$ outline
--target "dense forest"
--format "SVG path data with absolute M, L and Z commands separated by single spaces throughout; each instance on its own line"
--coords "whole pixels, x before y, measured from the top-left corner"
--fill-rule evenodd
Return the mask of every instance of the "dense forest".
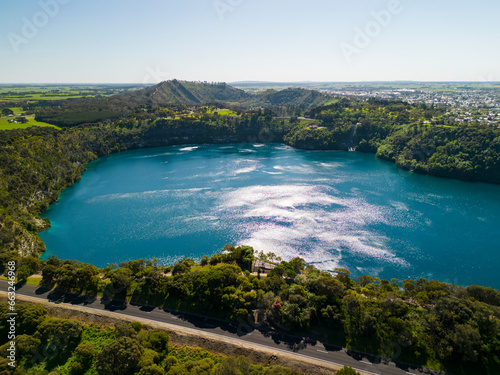
M 303 337 L 322 331 L 321 341 L 378 355 L 398 361 L 415 364 L 459 374 L 498 374 L 500 369 L 500 292 L 490 288 L 472 285 L 464 287 L 424 279 L 412 280 L 383 280 L 369 276 L 351 278 L 348 270 L 336 269 L 334 273 L 320 271 L 300 258 L 279 262 L 271 255 L 259 254 L 259 257 L 278 264 L 269 274 L 251 273 L 252 262 L 257 256 L 251 247 L 228 247 L 211 257 L 204 256 L 199 264 L 188 258 L 165 268 L 155 261 L 137 260 L 98 269 L 93 265 L 51 257 L 47 262 L 33 257 L 18 258 L 18 265 L 21 282 L 37 271 L 42 274 L 41 287 L 80 294 L 101 295 L 103 304 L 125 301 L 187 312 L 201 313 L 220 319 L 235 321 L 246 326 L 248 330 L 259 329 L 268 332 L 292 332 Z
M 225 357 L 199 349 L 170 345 L 169 336 L 166 332 L 153 330 L 149 327 L 144 326 L 139 322 L 116 322 L 113 328 L 104 328 L 95 324 L 87 325 L 75 320 L 62 319 L 49 317 L 43 306 L 32 304 L 19 304 L 17 308 L 18 314 L 17 337 L 16 341 L 18 358 L 21 358 L 16 369 L 8 365 L 7 352 L 10 344 L 6 341 L 8 328 L 4 319 L 0 324 L 1 340 L 0 373 L 6 375 L 23 375 L 27 374 L 46 375 L 50 374 L 73 375 L 188 375 L 301 375 L 296 372 L 280 366 L 261 366 L 253 364 L 245 357 Z M 8 303 L 0 303 L 0 313 L 5 315 L 9 307 Z
M 217 116 L 213 119 L 200 119 L 196 120 L 184 119 L 165 119 L 150 122 L 146 120 L 136 124 L 126 121 L 108 125 L 102 123 L 97 126 L 73 127 L 60 130 L 49 128 L 34 127 L 29 129 L 4 131 L 0 133 L 0 244 L 0 258 L 8 258 L 11 251 L 25 255 L 39 254 L 44 251 L 44 245 L 36 233 L 48 227 L 49 223 L 37 217 L 47 209 L 50 204 L 56 201 L 61 191 L 79 179 L 87 163 L 101 156 L 114 152 L 143 147 L 152 147 L 188 143 L 211 143 L 252 142 L 278 140 L 285 128 L 278 122 L 258 113 L 240 117 L 227 117 Z
M 424 104 L 412 105 L 401 102 L 377 101 L 373 100 L 366 102 L 350 102 L 344 99 L 334 104 L 311 109 L 307 114 L 318 120 L 314 125 L 299 123 L 284 137 L 285 142 L 292 146 L 304 149 L 345 150 L 349 148 L 364 152 L 376 153 L 379 158 L 396 163 L 399 167 L 419 173 L 464 180 L 500 183 L 500 129 L 478 123 L 465 124 L 455 124 L 451 115 L 446 115 L 446 109 L 430 107 Z

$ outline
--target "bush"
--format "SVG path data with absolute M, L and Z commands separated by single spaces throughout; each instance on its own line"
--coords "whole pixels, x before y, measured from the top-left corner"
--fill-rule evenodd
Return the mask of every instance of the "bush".
M 163 375 L 164 373 L 163 369 L 159 366 L 155 364 L 152 365 L 145 367 L 144 366 L 138 374 L 139 375 Z
M 361 374 L 350 367 L 348 366 L 344 366 L 341 370 L 337 371 L 337 375 L 359 375 Z
M 106 375 L 133 375 L 137 370 L 139 362 L 143 353 L 143 348 L 134 340 L 128 337 L 122 337 L 117 340 L 103 347 L 102 351 L 98 355 L 96 363 L 96 367 L 99 374 Z
M 146 348 L 151 349 L 161 354 L 167 354 L 169 346 L 169 336 L 166 332 L 160 331 L 153 331 L 148 333 L 141 344 Z
M 86 344 L 81 344 L 76 348 L 75 352 L 78 357 L 82 360 L 85 361 L 89 360 L 94 356 L 95 352 L 94 346 L 90 343 L 84 343 Z
M 83 375 L 86 371 L 83 364 L 77 361 L 76 361 L 74 362 L 73 362 L 69 369 L 69 374 L 72 375 Z
M 128 325 L 133 329 L 134 329 L 136 333 L 140 332 L 143 327 L 142 323 L 140 322 L 132 322 Z
M 25 283 L 31 274 L 29 266 L 25 265 L 24 265 L 18 269 L 18 282 L 23 283 Z
M 476 285 L 471 285 L 466 288 L 469 295 L 479 301 L 492 305 L 496 306 L 500 306 L 500 293 L 494 289 L 488 287 L 484 287 Z

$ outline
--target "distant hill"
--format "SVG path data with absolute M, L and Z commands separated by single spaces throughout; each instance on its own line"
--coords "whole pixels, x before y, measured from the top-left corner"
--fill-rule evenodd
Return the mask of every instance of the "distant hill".
M 309 108 L 323 104 L 330 99 L 330 97 L 317 91 L 298 88 L 288 88 L 280 91 L 274 90 L 268 90 L 263 92 L 252 94 L 236 88 L 224 83 L 209 83 L 189 82 L 174 80 L 163 82 L 157 85 L 143 89 L 127 95 L 132 96 L 137 99 L 148 99 L 160 104 L 165 103 L 169 103 L 191 105 L 197 105 L 218 102 L 233 103 L 251 107 L 260 106 L 264 107 L 280 105 L 294 105 L 306 108 Z
M 158 103 L 201 104 L 221 101 L 228 102 L 241 102 L 250 100 L 251 95 L 242 90 L 235 88 L 224 83 L 207 83 L 183 82 L 176 80 L 171 80 L 143 90 L 151 94 L 153 100 Z
M 264 88 L 265 87 L 300 87 L 304 88 L 328 84 L 325 82 L 314 82 L 310 81 L 296 82 L 283 82 L 261 81 L 239 81 L 235 82 L 230 82 L 229 85 L 237 88 L 260 87 Z

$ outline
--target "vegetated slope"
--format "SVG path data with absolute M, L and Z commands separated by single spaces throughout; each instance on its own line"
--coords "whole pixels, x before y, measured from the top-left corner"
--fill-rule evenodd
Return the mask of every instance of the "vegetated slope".
M 206 375 L 229 374 L 276 375 L 300 375 L 300 373 L 284 367 L 272 365 L 264 366 L 253 364 L 248 357 L 227 357 L 200 349 L 172 344 L 168 333 L 145 326 L 139 321 L 129 322 L 117 321 L 112 328 L 94 323 L 88 324 L 75 320 L 53 317 L 41 304 L 23 303 L 16 306 L 19 317 L 17 323 L 16 353 L 18 357 L 17 369 L 9 366 L 10 360 L 4 357 L 0 358 L 0 373 L 5 375 L 16 374 L 63 374 L 76 375 L 80 374 L 109 375 Z M 8 327 L 6 320 L 0 324 L 1 337 L 0 342 L 0 350 L 5 353 L 11 344 L 7 341 Z M 6 302 L 0 302 L 0 311 L 6 315 L 9 306 Z M 240 372 L 241 367 L 247 371 Z
M 132 92 L 106 97 L 84 98 L 54 101 L 40 101 L 36 103 L 26 103 L 22 106 L 27 110 L 36 111 L 36 120 L 63 127 L 69 127 L 106 121 L 109 122 L 131 118 L 138 120 L 152 117 L 145 114 L 157 114 L 152 118 L 169 117 L 161 110 L 166 109 L 182 110 L 189 106 L 200 106 L 211 104 L 246 110 L 264 107 L 295 107 L 301 110 L 307 109 L 324 104 L 329 101 L 331 97 L 316 91 L 297 88 L 291 88 L 280 91 L 272 90 L 257 94 L 251 94 L 223 83 L 205 83 L 171 80 L 143 89 Z
M 257 94 L 258 100 L 263 106 L 273 106 L 292 105 L 304 108 L 310 108 L 322 105 L 332 98 L 315 90 L 309 90 L 301 88 L 288 88 L 280 91 L 272 90 L 268 90 L 260 94 Z
M 242 90 L 233 87 L 224 83 L 211 83 L 183 82 L 176 80 L 172 80 L 164 82 L 152 87 L 129 94 L 130 96 L 147 98 L 151 100 L 156 104 L 173 104 L 198 105 L 217 102 L 234 103 L 246 105 L 250 107 L 261 106 L 265 107 L 287 105 L 293 105 L 305 108 L 310 108 L 321 105 L 328 101 L 330 97 L 317 91 L 298 88 L 289 88 L 281 91 L 271 90 L 256 94 L 250 94 Z
M 125 112 L 111 111 L 74 111 L 76 112 L 71 112 L 60 114 L 47 115 L 43 117 L 37 116 L 37 121 L 43 119 L 43 121 L 54 125 L 63 127 L 68 126 L 75 126 L 88 123 L 93 123 L 101 121 L 110 120 L 116 120 L 127 115 Z
M 479 181 L 500 184 L 500 129 L 477 122 L 466 124 L 456 123 L 448 117 L 444 108 L 429 107 L 424 104 L 415 105 L 402 102 L 371 100 L 365 103 L 342 100 L 334 104 L 314 108 L 306 113 L 318 120 L 317 127 L 310 128 L 308 123 L 298 123 L 284 138 L 286 143 L 297 148 L 312 150 L 335 150 L 353 148 L 363 152 L 376 153 L 379 158 L 393 162 L 401 168 L 419 173 L 471 181 Z M 427 119 L 433 119 L 431 124 Z
M 99 269 L 90 264 L 54 258 L 44 261 L 30 257 L 17 260 L 25 279 L 34 272 L 42 272 L 41 286 L 62 293 L 71 291 L 95 296 L 102 295 L 101 303 L 114 302 L 113 306 L 122 301 L 212 316 L 223 320 L 230 319 L 243 325 L 271 333 L 290 332 L 308 342 L 311 332 L 332 344 L 382 356 L 396 361 L 424 366 L 459 375 L 477 374 L 496 375 L 500 373 L 500 291 L 475 285 L 464 287 L 424 279 L 384 280 L 366 275 L 353 279 L 347 269 L 335 269 L 334 273 L 320 271 L 300 258 L 280 262 L 270 273 L 260 276 L 251 273 L 253 262 L 257 255 L 251 247 L 226 245 L 223 251 L 210 257 L 204 255 L 198 264 L 191 259 L 185 259 L 167 267 L 158 264 L 157 260 L 135 260 Z M 275 255 L 259 253 L 258 258 L 279 263 Z
M 394 162 L 401 168 L 419 173 L 443 177 L 450 177 L 464 180 L 500 183 L 500 131 L 486 126 L 470 127 L 441 127 L 437 126 L 421 129 L 416 126 L 412 126 L 397 131 L 390 135 L 377 150 L 377 157 Z
M 68 127 L 105 121 L 113 121 L 130 117 L 139 119 L 145 111 L 150 111 L 154 106 L 155 110 L 177 104 L 181 106 L 194 105 L 199 105 L 218 102 L 243 103 L 252 101 L 252 95 L 222 83 L 211 84 L 207 83 L 183 82 L 173 80 L 164 82 L 154 86 L 128 93 L 115 95 L 111 97 L 87 98 L 47 102 L 41 102 L 35 107 L 36 113 L 36 120 L 59 126 Z
M 15 130 L 0 131 L 0 264 L 12 257 L 13 253 L 39 256 L 45 249 L 43 242 L 36 234 L 49 226 L 48 222 L 37 217 L 51 204 L 56 201 L 61 191 L 79 179 L 87 163 L 103 155 L 135 148 L 168 146 L 177 144 L 194 143 L 230 143 L 256 141 L 265 137 L 266 141 L 282 141 L 281 133 L 288 129 L 275 121 L 267 121 L 265 116 L 251 115 L 238 117 L 223 116 L 217 119 L 181 120 L 166 119 L 149 122 L 145 120 L 138 125 L 136 120 L 124 120 L 113 125 L 101 125 L 58 129 L 37 127 Z
M 232 87 L 224 83 L 206 83 L 184 82 L 176 80 L 171 80 L 159 84 L 150 88 L 143 90 L 143 93 L 150 96 L 155 103 L 172 103 L 193 105 L 210 103 L 215 102 L 244 102 L 251 99 L 251 95 L 241 90 Z

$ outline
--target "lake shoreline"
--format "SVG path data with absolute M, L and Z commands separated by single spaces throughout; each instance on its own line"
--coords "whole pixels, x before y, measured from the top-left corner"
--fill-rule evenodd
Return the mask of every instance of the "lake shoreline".
M 406 211 L 405 204 L 397 203 L 397 192 L 401 190 L 405 190 L 406 188 L 402 189 L 399 187 L 397 182 L 392 181 L 393 177 L 394 178 L 402 179 L 401 182 L 408 181 L 407 183 L 413 184 L 416 180 L 424 189 L 433 189 L 433 187 L 436 183 L 443 184 L 447 186 L 445 190 L 448 190 L 454 186 L 454 189 L 470 190 L 474 190 L 480 187 L 484 189 L 488 190 L 488 186 L 492 188 L 497 185 L 483 184 L 479 184 L 481 185 L 474 184 L 474 189 L 466 182 L 455 184 L 453 180 L 443 179 L 435 179 L 431 176 L 422 180 L 421 175 L 417 174 L 410 173 L 406 171 L 395 168 L 395 166 L 384 161 L 379 159 L 374 158 L 372 155 L 363 153 L 352 153 L 335 151 L 331 152 L 332 151 L 323 152 L 316 150 L 312 152 L 302 150 L 298 150 L 291 147 L 287 146 L 290 147 L 287 151 L 279 151 L 282 152 L 288 153 L 291 155 L 302 155 L 305 159 L 297 164 L 299 167 L 298 171 L 301 171 L 301 167 L 304 173 L 309 173 L 304 169 L 306 164 L 313 161 L 317 157 L 325 157 L 335 159 L 342 159 L 346 158 L 347 159 L 358 160 L 358 167 L 354 168 L 363 168 L 365 162 L 361 162 L 361 160 L 373 160 L 374 164 L 381 166 L 385 176 L 382 184 L 389 189 L 388 193 L 391 193 L 386 198 L 388 203 L 392 200 L 396 201 L 395 203 L 391 203 L 395 207 L 388 206 L 392 213 L 391 215 L 400 215 L 396 217 L 398 217 L 402 214 L 409 215 L 407 219 L 403 219 L 410 222 L 415 220 L 410 213 L 408 214 L 404 214 Z M 205 150 L 213 150 L 221 148 L 221 155 L 225 155 L 229 152 L 227 147 L 222 146 L 232 146 L 231 148 L 234 155 L 234 160 L 232 155 L 231 160 L 231 164 L 232 163 L 239 158 L 251 160 L 255 153 L 249 151 L 248 149 L 253 147 L 253 144 L 241 144 L 220 144 L 216 145 L 204 144 L 187 144 L 175 146 L 158 147 L 156 151 L 155 148 L 150 148 L 139 150 L 131 150 L 124 154 L 120 155 L 120 157 L 123 156 L 127 158 L 131 158 L 136 152 L 138 156 L 143 155 L 149 154 L 153 156 L 158 153 L 160 154 L 171 151 L 171 152 L 176 153 L 183 149 L 191 149 L 193 147 L 199 147 L 196 151 L 194 150 L 190 151 L 182 151 L 187 154 L 179 155 L 177 156 L 178 160 L 174 158 L 175 163 L 181 162 L 183 156 L 190 155 L 189 158 L 194 158 L 193 161 L 195 161 L 196 152 L 199 152 L 200 155 L 207 151 Z M 233 172 L 237 169 L 238 174 L 228 179 L 236 181 L 240 177 L 248 175 L 252 175 L 254 172 L 256 177 L 261 176 L 257 178 L 267 178 L 270 172 L 270 176 L 283 176 L 283 173 L 287 173 L 293 175 L 297 173 L 293 172 L 296 168 L 291 165 L 287 165 L 279 166 L 279 158 L 273 163 L 278 164 L 278 166 L 271 163 L 268 167 L 262 168 L 255 170 L 254 164 L 259 162 L 254 160 L 255 163 L 247 165 L 242 165 L 234 168 Z M 205 241 L 201 236 L 199 239 L 199 247 L 203 247 L 205 248 L 204 252 L 209 253 L 215 252 L 222 248 L 226 242 L 231 242 L 237 244 L 247 244 L 252 246 L 256 244 L 256 239 L 259 233 L 263 233 L 262 229 L 257 228 L 253 231 L 254 235 L 250 234 L 251 230 L 248 233 L 248 241 L 242 242 L 245 239 L 243 238 L 239 241 L 229 240 L 229 238 L 235 238 L 230 236 L 226 237 L 224 241 L 220 240 L 219 244 L 206 247 L 206 242 L 202 242 Z M 303 232 L 308 230 L 312 231 L 311 234 L 311 240 L 313 244 L 315 240 L 314 237 L 321 234 L 324 229 L 316 228 L 312 227 L 308 228 L 304 227 L 302 230 Z M 275 143 L 271 145 L 267 144 L 267 145 L 264 144 L 261 149 L 268 153 L 271 150 L 278 149 L 285 144 L 279 143 Z M 395 241 L 402 237 L 407 232 L 401 230 L 396 233 L 388 234 L 387 233 L 386 237 Z M 330 170 L 335 171 L 335 165 L 328 165 L 329 163 L 325 161 L 325 166 L 320 168 L 328 168 L 320 173 L 326 173 L 325 176 L 326 177 L 330 176 L 330 172 L 327 171 Z M 370 250 L 369 251 L 374 254 L 380 253 L 380 256 L 386 252 L 381 252 L 383 249 L 383 247 L 378 247 L 379 245 L 377 247 Z M 394 255 L 389 255 L 394 252 L 392 251 L 386 255 L 382 255 L 387 258 L 390 262 L 399 262 L 396 257 L 393 259 Z M 301 192 L 294 193 L 290 193 L 290 197 L 302 196 L 306 196 L 312 192 L 312 190 L 307 193 Z M 368 241 L 366 240 L 362 240 L 365 245 L 362 246 L 367 246 L 371 243 L 373 244 L 369 246 L 372 246 L 381 240 L 373 240 Z M 416 275 L 412 274 L 411 276 L 416 278 L 421 277 L 432 277 L 423 272 Z M 142 257 L 141 255 L 132 255 L 122 260 L 131 260 L 135 258 Z M 188 188 L 199 188 L 204 182 L 196 182 L 194 185 Z M 440 278 L 445 280 L 447 279 L 453 283 L 462 284 L 461 282 L 453 279 L 449 280 L 449 276 L 444 278 Z M 146 240 L 143 245 L 139 245 L 138 240 L 133 239 L 135 240 L 131 242 L 133 243 L 137 242 L 137 246 L 150 246 Z M 230 187 L 225 185 L 220 185 L 220 181 L 218 186 L 213 192 L 217 191 L 220 188 L 225 188 Z M 343 166 L 342 170 L 349 175 L 353 172 Z M 203 170 L 210 171 L 214 168 L 205 165 Z M 186 256 L 190 256 L 194 255 L 189 251 L 187 251 L 182 255 Z M 317 197 L 324 197 L 320 199 L 331 199 L 326 195 L 320 195 Z M 344 194 L 349 194 L 341 199 L 348 199 L 350 194 L 347 190 Z M 163 230 L 167 231 L 171 229 L 171 225 L 167 225 Z M 269 183 L 262 183 L 265 185 L 273 186 L 272 178 Z M 203 201 L 200 201 L 201 197 L 199 198 L 195 198 L 200 204 L 204 204 Z M 185 237 L 184 241 L 192 241 L 189 236 Z M 237 149 L 241 149 L 243 153 L 235 153 Z M 293 221 L 291 225 L 299 225 L 297 221 Z M 332 262 L 332 266 L 326 268 L 332 270 L 335 267 Z M 396 195 L 393 200 L 388 197 L 395 194 Z M 207 213 L 209 217 L 215 217 L 218 215 L 214 215 Z M 228 174 L 228 171 L 223 172 L 219 171 L 223 175 Z M 347 203 L 342 203 L 346 205 L 342 210 L 347 210 Z M 284 211 L 288 215 L 292 215 L 292 212 Z M 158 217 L 152 221 L 159 221 L 161 217 Z M 271 194 L 279 194 L 279 189 L 276 191 Z M 189 219 L 186 223 L 191 223 L 193 219 Z M 115 260 L 110 259 L 108 263 L 110 262 L 115 263 Z M 180 260 L 178 258 L 174 258 L 170 261 Z M 360 260 L 362 263 L 367 261 L 360 258 Z M 200 218 L 206 215 L 204 214 L 199 214 Z M 273 157 L 269 156 L 269 160 L 274 160 Z M 115 153 L 109 156 L 114 156 L 119 155 Z M 176 175 L 170 175 L 169 179 L 172 178 Z M 165 188 L 159 188 L 161 192 Z M 432 244 L 430 248 L 436 248 Z M 333 236 L 336 235 L 332 232 L 333 233 L 329 236 Z M 285 241 L 279 245 L 283 246 Z M 354 270 L 356 274 L 360 272 L 355 270 Z M 422 224 L 417 225 L 423 225 L 425 224 L 422 220 Z M 255 150 L 259 149 L 259 147 L 255 147 Z M 134 163 L 138 162 L 134 158 Z M 275 195 L 277 200 L 279 195 Z M 374 233 L 375 233 L 381 229 L 377 229 Z M 47 253 L 43 256 L 47 258 Z M 393 173 L 397 171 L 401 171 L 394 174 Z M 304 164 L 304 166 L 300 167 L 301 164 Z M 377 205 L 380 203 L 373 202 Z M 89 262 L 88 259 L 83 261 Z M 265 159 L 267 163 L 267 155 Z M 208 222 L 211 220 L 216 220 L 211 218 Z M 41 236 L 45 238 L 45 234 Z M 419 249 L 423 247 L 419 245 Z M 401 273 L 401 269 L 397 274 Z M 397 276 L 394 272 L 393 277 L 394 276 Z M 260 250 L 259 246 L 255 246 L 259 249 Z M 266 250 L 265 245 L 263 250 Z M 261 143 L 256 145 L 263 145 Z M 154 190 L 156 189 L 151 189 L 147 188 L 150 190 Z M 314 162 L 311 166 L 315 165 Z M 215 152 L 214 150 L 209 152 Z M 100 160 L 106 160 L 101 158 Z M 198 181 L 197 179 L 192 181 Z M 166 192 L 161 194 L 167 194 Z M 151 221 L 153 219 L 147 219 Z M 207 225 L 204 222 L 203 225 Z M 195 235 L 193 238 L 197 238 Z M 450 247 L 448 245 L 444 247 Z M 53 254 L 53 251 L 49 252 Z M 394 267 L 394 271 L 397 269 Z M 310 244 L 306 246 L 311 246 Z M 176 255 L 178 257 L 181 255 Z M 160 163 L 160 160 L 157 162 Z M 107 172 L 103 174 L 107 174 Z M 195 209 L 194 207 L 191 209 Z M 199 186 L 197 185 L 202 184 Z M 391 248 L 392 246 L 388 247 Z M 337 263 L 334 264 L 338 265 Z

